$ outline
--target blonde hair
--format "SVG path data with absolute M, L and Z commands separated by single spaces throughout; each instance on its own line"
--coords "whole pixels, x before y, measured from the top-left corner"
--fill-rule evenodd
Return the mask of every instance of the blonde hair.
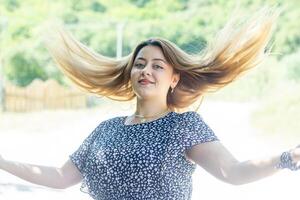
M 180 79 L 172 94 L 169 90 L 167 97 L 167 103 L 170 109 L 175 110 L 179 110 L 184 109 L 191 105 L 199 99 L 207 92 L 215 91 L 230 83 L 249 69 L 257 65 L 267 54 L 266 47 L 270 39 L 278 13 L 271 9 L 262 9 L 241 25 L 238 24 L 238 20 L 234 19 L 230 20 L 222 30 L 218 34 L 212 42 L 210 42 L 204 50 L 197 54 L 188 54 L 182 50 L 173 43 L 163 38 L 151 38 L 144 41 L 137 45 L 131 54 L 118 60 L 116 59 L 107 57 L 95 52 L 77 40 L 69 33 L 62 29 L 58 29 L 57 34 L 47 45 L 50 52 L 60 68 L 76 85 L 87 92 L 107 97 L 114 100 L 123 101 L 131 100 L 136 96 L 133 91 L 130 81 L 130 72 L 137 54 L 144 46 L 151 45 L 160 47 L 166 59 L 174 68 L 175 72 L 180 73 Z

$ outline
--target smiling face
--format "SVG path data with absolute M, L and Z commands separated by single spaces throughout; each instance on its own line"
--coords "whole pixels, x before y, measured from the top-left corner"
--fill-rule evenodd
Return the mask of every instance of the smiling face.
M 149 99 L 162 98 L 166 99 L 168 91 L 169 91 L 170 87 L 174 88 L 179 80 L 179 74 L 175 73 L 173 68 L 166 60 L 160 47 L 151 45 L 149 45 L 142 48 L 137 55 L 134 61 L 131 72 L 131 80 L 132 86 L 137 98 L 142 99 Z

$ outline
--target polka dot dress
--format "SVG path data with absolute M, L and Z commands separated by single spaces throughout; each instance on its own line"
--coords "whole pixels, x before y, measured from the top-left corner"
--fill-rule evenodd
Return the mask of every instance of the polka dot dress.
M 209 142 L 219 140 L 214 133 L 198 113 L 191 111 L 182 113 L 171 112 L 164 116 L 156 120 L 144 123 L 129 125 L 124 124 L 126 116 L 117 117 L 101 122 L 73 154 L 69 155 L 71 160 L 79 170 L 84 178 L 81 187 L 81 191 L 88 193 L 93 199 L 102 200 L 190 200 L 192 193 L 192 175 L 197 165 L 189 160 L 185 157 L 184 151 L 199 143 Z

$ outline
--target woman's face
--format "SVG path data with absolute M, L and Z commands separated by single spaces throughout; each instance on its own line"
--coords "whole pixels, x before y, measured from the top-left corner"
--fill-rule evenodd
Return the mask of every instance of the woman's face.
M 131 72 L 131 81 L 133 89 L 138 98 L 143 99 L 163 98 L 166 99 L 168 91 L 170 87 L 174 88 L 179 80 L 179 74 L 174 73 L 173 67 L 167 62 L 160 48 L 156 46 L 150 46 L 146 46 L 141 49 L 135 58 Z

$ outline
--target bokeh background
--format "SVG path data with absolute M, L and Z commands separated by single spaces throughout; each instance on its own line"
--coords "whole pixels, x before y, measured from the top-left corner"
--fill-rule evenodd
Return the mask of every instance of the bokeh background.
M 129 54 L 139 41 L 155 36 L 167 38 L 189 53 L 198 53 L 226 22 L 233 14 L 234 9 L 248 17 L 255 11 L 264 6 L 276 6 L 282 10 L 272 40 L 272 54 L 265 61 L 231 84 L 214 93 L 206 95 L 199 111 L 227 147 L 241 160 L 271 155 L 297 145 L 300 138 L 300 59 L 300 2 L 296 0 L 244 0 L 238 1 L 214 0 L 60 0 L 0 0 L 0 150 L 0 154 L 9 159 L 32 163 L 57 166 L 61 165 L 83 140 L 101 121 L 117 115 L 128 115 L 134 111 L 134 102 L 114 102 L 106 98 L 85 93 L 77 88 L 61 73 L 51 58 L 43 42 L 47 30 L 57 24 L 61 24 L 83 43 L 103 55 L 117 58 Z M 222 198 L 243 199 L 283 198 L 287 195 L 297 198 L 296 187 L 300 179 L 299 172 L 284 172 L 260 181 L 242 186 L 230 186 L 215 179 L 198 167 L 194 177 L 194 188 L 193 199 L 207 198 L 212 199 Z M 78 185 L 66 190 L 54 190 L 27 183 L 0 170 L 0 199 L 89 199 L 87 195 L 80 192 Z

